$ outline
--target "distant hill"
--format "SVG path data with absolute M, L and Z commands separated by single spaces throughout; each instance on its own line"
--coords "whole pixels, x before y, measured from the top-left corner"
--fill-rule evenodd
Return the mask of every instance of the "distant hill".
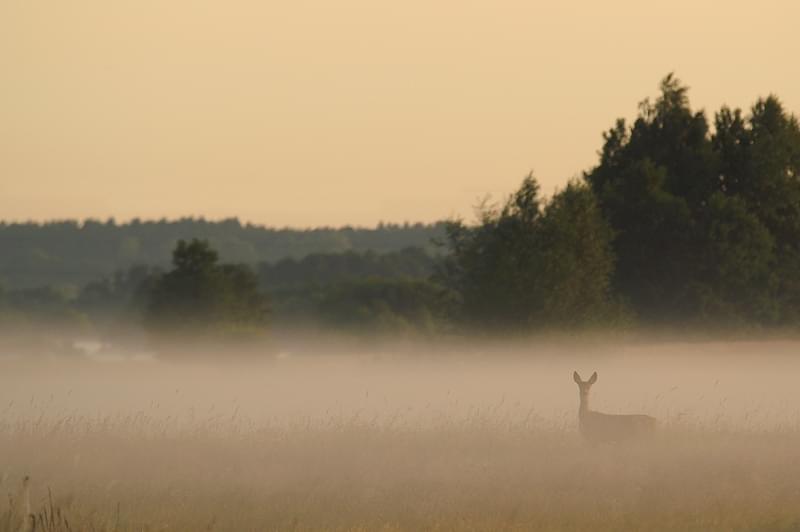
M 278 261 L 288 258 L 300 259 L 314 253 L 339 253 L 349 251 L 386 253 L 417 246 L 433 253 L 435 247 L 431 240 L 444 236 L 444 224 L 380 224 L 374 228 L 355 228 L 279 229 L 241 223 L 237 218 L 211 222 L 203 219 L 185 218 L 176 220 L 143 221 L 137 220 L 123 224 L 90 220 L 84 222 L 64 221 L 41 223 L 0 223 L 0 285 L 10 289 L 50 285 L 82 285 L 87 282 L 137 264 L 167 266 L 177 239 L 206 238 L 225 261 L 253 264 Z

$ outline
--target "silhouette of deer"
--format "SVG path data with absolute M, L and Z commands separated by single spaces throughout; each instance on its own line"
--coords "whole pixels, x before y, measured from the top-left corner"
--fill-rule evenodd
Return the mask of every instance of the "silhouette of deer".
M 592 386 L 598 380 L 596 371 L 586 382 L 582 380 L 576 370 L 572 375 L 579 388 L 580 399 L 579 414 L 579 426 L 582 436 L 591 443 L 616 442 L 634 439 L 652 434 L 656 426 L 656 419 L 647 415 L 617 415 L 602 413 L 590 410 L 589 405 L 589 392 Z

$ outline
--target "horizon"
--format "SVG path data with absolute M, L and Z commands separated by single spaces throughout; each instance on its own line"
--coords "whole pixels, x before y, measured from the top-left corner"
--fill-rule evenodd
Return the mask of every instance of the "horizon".
M 136 223 L 145 224 L 192 222 L 216 224 L 230 222 L 237 222 L 241 227 L 280 231 L 342 230 L 346 229 L 359 230 L 375 230 L 385 227 L 398 228 L 421 226 L 431 226 L 448 221 L 448 219 L 435 220 L 431 222 L 407 221 L 397 222 L 381 220 L 371 225 L 357 225 L 353 224 L 335 225 L 324 225 L 305 227 L 272 225 L 244 220 L 236 216 L 215 218 L 201 216 L 184 216 L 153 218 L 145 218 L 135 217 L 123 220 L 118 219 L 112 216 L 104 219 L 90 217 L 80 218 L 58 218 L 38 220 L 18 220 L 0 219 L 0 226 L 29 225 L 44 226 L 65 223 L 73 223 L 81 228 L 90 223 L 111 224 L 119 227 Z

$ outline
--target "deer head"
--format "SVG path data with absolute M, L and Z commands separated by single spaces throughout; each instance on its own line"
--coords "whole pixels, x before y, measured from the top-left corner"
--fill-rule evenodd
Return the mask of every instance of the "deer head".
M 577 371 L 573 372 L 573 378 L 579 388 L 580 397 L 582 406 L 588 405 L 588 397 L 589 391 L 592 385 L 596 382 L 598 377 L 595 371 L 587 381 L 583 381 Z

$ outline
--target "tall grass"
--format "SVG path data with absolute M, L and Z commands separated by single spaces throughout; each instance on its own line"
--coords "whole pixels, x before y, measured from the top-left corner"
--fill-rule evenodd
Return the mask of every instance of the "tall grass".
M 524 418 L 516 420 L 497 418 L 487 414 L 422 428 L 398 418 L 390 424 L 352 416 L 300 422 L 292 426 L 259 426 L 234 417 L 172 426 L 170 420 L 147 417 L 18 422 L 1 428 L 2 486 L 11 495 L 1 513 L 3 530 L 117 530 L 614 530 L 800 530 L 800 427 L 790 427 L 760 432 L 668 422 L 654 442 L 588 448 L 571 429 Z

